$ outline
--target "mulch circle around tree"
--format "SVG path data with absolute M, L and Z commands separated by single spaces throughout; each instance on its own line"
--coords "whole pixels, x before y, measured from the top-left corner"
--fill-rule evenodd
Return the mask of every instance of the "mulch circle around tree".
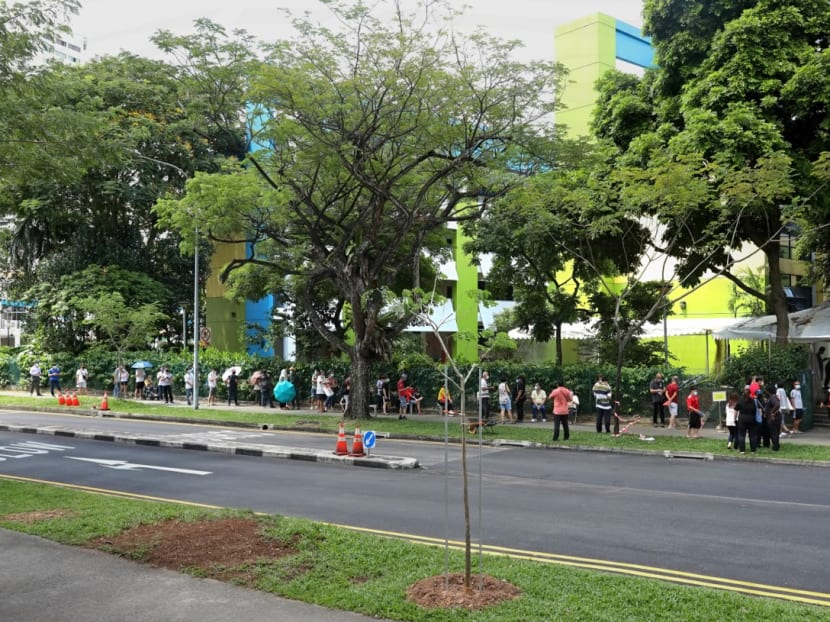
M 407 598 L 422 607 L 427 608 L 463 608 L 471 610 L 477 610 L 496 605 L 517 597 L 522 593 L 517 587 L 503 580 L 487 575 L 473 575 L 470 590 L 466 590 L 464 584 L 464 575 L 460 573 L 453 573 L 448 576 L 440 575 L 426 578 L 415 583 L 406 592 Z

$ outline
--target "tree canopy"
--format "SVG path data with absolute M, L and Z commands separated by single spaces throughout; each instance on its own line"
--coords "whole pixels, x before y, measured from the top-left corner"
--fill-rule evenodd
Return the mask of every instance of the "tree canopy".
M 335 32 L 295 18 L 296 39 L 274 42 L 247 95 L 260 129 L 253 139 L 257 149 L 231 174 L 198 176 L 188 186 L 188 196 L 180 201 L 161 202 L 157 208 L 166 223 L 179 229 L 191 225 L 194 213 L 214 240 L 245 241 L 252 252 L 227 267 L 230 280 L 248 294 L 286 291 L 308 315 L 309 321 L 331 345 L 351 358 L 355 413 L 368 414 L 368 364 L 389 355 L 392 339 L 411 322 L 411 313 L 396 313 L 390 302 L 400 292 L 425 285 L 426 251 L 440 252 L 446 241 L 440 233 L 446 225 L 479 218 L 484 203 L 509 191 L 518 178 L 509 165 L 520 161 L 523 146 L 551 111 L 557 73 L 551 63 L 518 63 L 511 58 L 516 43 L 501 42 L 479 31 L 463 38 L 443 28 L 433 3 L 425 3 L 420 14 L 406 15 L 399 6 L 393 22 L 384 24 L 363 5 L 330 5 L 344 27 Z

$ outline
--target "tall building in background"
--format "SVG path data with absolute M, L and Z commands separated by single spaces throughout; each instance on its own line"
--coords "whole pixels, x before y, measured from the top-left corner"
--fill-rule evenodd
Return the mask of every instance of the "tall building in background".
M 642 76 L 645 70 L 653 66 L 654 54 L 649 38 L 643 36 L 638 28 L 601 12 L 561 25 L 555 32 L 555 60 L 565 66 L 569 71 L 568 81 L 561 99 L 564 108 L 557 112 L 556 122 L 567 126 L 570 134 L 575 137 L 588 136 L 591 118 L 597 97 L 595 86 L 598 79 L 606 72 L 613 69 Z

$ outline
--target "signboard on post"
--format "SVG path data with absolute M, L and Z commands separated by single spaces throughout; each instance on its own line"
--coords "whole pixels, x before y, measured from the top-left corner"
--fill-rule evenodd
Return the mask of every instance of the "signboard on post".
M 726 391 L 712 391 L 712 402 L 724 402 L 727 400 Z

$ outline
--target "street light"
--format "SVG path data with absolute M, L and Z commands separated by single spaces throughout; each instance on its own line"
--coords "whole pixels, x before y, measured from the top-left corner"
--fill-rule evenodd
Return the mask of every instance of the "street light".
M 186 343 L 187 336 L 186 325 L 186 311 L 184 307 L 180 307 L 180 313 L 182 316 L 182 333 L 183 349 L 186 349 L 187 344 Z
M 193 376 L 194 380 L 193 405 L 194 410 L 199 410 L 199 395 L 198 391 L 199 385 L 198 363 L 199 355 L 199 283 L 199 257 L 198 248 L 199 234 L 198 225 L 194 229 L 194 269 L 193 304 L 194 308 L 193 319 Z M 133 149 L 132 154 L 138 158 L 169 167 L 177 171 L 187 178 L 189 174 L 177 165 L 144 155 Z M 182 306 L 181 311 L 183 318 L 183 339 L 186 349 L 186 342 L 187 336 L 185 310 Z

